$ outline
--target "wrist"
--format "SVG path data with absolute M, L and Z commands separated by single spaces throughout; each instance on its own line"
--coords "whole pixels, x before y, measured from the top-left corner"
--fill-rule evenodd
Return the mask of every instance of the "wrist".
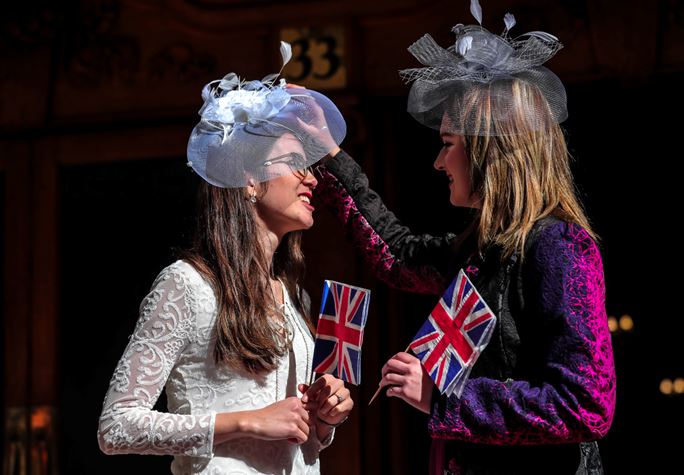
M 255 433 L 255 425 L 251 416 L 251 411 L 243 411 L 239 412 L 217 413 L 216 416 L 214 430 L 214 446 L 235 438 L 249 436 Z
M 317 422 L 316 427 L 316 435 L 320 443 L 323 447 L 330 445 L 334 436 L 335 430 L 334 428 Z
M 236 420 L 235 424 L 237 433 L 241 434 L 243 436 L 255 436 L 259 434 L 260 430 L 259 425 L 256 420 L 253 416 L 253 411 L 243 411 L 236 414 Z
M 348 419 L 348 416 L 346 416 L 340 421 L 336 423 L 331 423 L 322 419 L 322 418 L 317 415 L 316 414 L 317 422 L 318 422 L 324 426 L 331 427 L 329 428 L 334 428 L 338 427 Z
M 318 163 L 317 165 L 321 166 L 325 166 L 327 162 L 328 162 L 334 158 L 335 156 L 341 152 L 341 148 L 337 146 L 336 147 L 330 150 L 328 154 L 323 157 Z
M 342 149 L 338 146 L 336 146 L 330 150 L 328 154 L 329 157 L 332 158 L 336 156 L 341 150 Z
M 441 396 L 441 392 L 437 386 L 433 384 L 430 389 L 426 398 L 427 408 L 427 413 L 431 415 L 433 408 L 433 403 L 439 402 Z

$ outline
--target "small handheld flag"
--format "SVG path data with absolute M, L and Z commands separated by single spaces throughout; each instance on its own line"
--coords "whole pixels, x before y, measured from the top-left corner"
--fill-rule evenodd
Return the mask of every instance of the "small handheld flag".
M 370 298 L 370 290 L 333 281 L 325 280 L 323 295 L 318 323 L 313 361 L 313 373 L 327 373 L 332 375 L 352 384 L 358 385 L 361 380 L 361 349 L 364 327 L 366 323 Z
M 479 294 L 462 269 L 449 286 L 434 309 L 409 346 L 420 360 L 442 394 L 450 395 L 455 394 L 460 397 L 468 377 L 478 357 L 488 344 L 496 322 L 496 317 Z

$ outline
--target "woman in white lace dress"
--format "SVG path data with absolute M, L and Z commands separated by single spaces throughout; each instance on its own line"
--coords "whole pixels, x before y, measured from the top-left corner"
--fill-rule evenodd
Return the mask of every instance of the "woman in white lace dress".
M 233 74 L 205 86 L 201 121 L 194 129 L 188 147 L 189 165 L 204 179 L 200 189 L 198 226 L 193 248 L 160 273 L 140 308 L 140 316 L 129 343 L 114 372 L 100 418 L 98 438 L 101 449 L 108 454 L 132 453 L 174 455 L 171 471 L 175 474 L 319 474 L 318 452 L 332 441 L 335 427 L 345 420 L 354 405 L 342 381 L 326 375 L 307 388 L 312 370 L 313 340 L 307 309 L 307 299 L 300 286 L 304 265 L 300 247 L 301 231 L 313 225 L 311 198 L 317 182 L 308 168 L 329 152 L 309 138 L 305 131 L 316 118 L 313 104 L 324 109 L 329 130 L 339 144 L 345 133 L 344 121 L 335 106 L 323 95 L 304 89 L 287 90 L 283 81 L 243 82 Z M 169 412 L 153 411 L 153 406 L 165 387 Z

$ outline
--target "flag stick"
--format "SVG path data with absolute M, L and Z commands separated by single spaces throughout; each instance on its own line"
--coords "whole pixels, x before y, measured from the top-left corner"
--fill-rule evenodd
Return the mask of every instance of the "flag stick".
M 372 397 L 368 404 L 369 407 L 371 404 L 376 398 L 379 394 L 382 388 L 380 385 Z M 403 351 L 407 353 L 410 348 L 410 343 L 405 350 Z
M 369 407 L 376 398 L 379 394 L 382 388 L 380 387 L 378 387 L 376 391 L 372 397 L 368 404 Z

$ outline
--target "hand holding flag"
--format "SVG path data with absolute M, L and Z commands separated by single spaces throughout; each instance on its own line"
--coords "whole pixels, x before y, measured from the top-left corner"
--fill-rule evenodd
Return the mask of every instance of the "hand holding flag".
M 422 362 L 424 367 L 443 395 L 455 394 L 460 397 L 468 377 L 477 359 L 488 343 L 495 327 L 496 317 L 481 297 L 462 269 L 449 286 L 435 308 L 414 338 L 409 347 Z
M 384 388 L 387 389 L 386 393 L 388 397 L 397 397 L 419 410 L 429 414 L 434 384 L 430 377 L 423 367 L 420 360 L 411 354 L 404 352 L 400 352 L 395 355 L 386 362 L 382 369 L 382 378 L 377 393 Z

